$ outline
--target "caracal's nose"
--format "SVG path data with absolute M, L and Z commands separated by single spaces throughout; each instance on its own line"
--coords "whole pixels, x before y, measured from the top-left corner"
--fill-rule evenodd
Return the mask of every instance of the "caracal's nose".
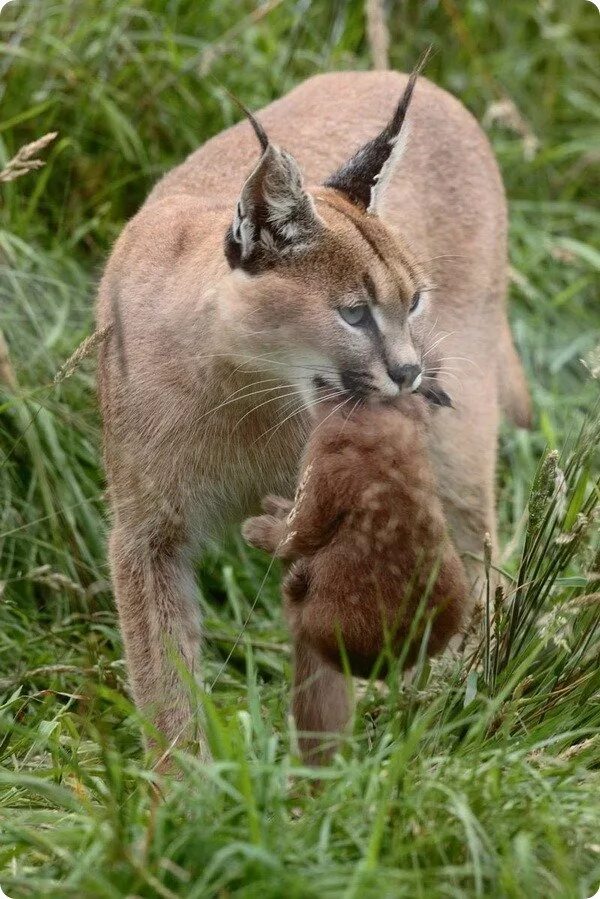
M 417 364 L 405 364 L 401 365 L 388 366 L 388 375 L 401 389 L 414 391 L 418 389 L 422 379 L 422 368 Z

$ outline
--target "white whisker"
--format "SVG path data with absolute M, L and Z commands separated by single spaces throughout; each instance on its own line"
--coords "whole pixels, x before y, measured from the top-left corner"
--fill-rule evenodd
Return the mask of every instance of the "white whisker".
M 418 264 L 424 266 L 429 263 L 441 259 L 468 259 L 469 257 L 463 254 L 441 254 L 432 257 L 426 258 L 421 258 L 417 259 Z
M 439 374 L 445 377 L 452 378 L 462 390 L 463 383 L 457 376 L 452 373 L 443 373 L 438 373 L 434 376 L 423 375 L 421 380 L 426 380 L 434 382 L 439 382 Z
M 271 398 L 254 406 L 242 415 L 233 427 L 232 432 L 236 430 L 243 420 L 264 406 L 276 400 L 276 401 L 287 399 L 290 397 L 298 398 L 299 394 L 297 389 L 293 389 L 291 392 Z
M 237 402 L 249 399 L 255 396 L 270 392 L 286 389 L 294 389 L 293 385 L 284 383 L 273 387 L 266 388 L 248 393 L 240 394 L 240 390 L 243 390 L 243 388 L 235 392 L 223 402 L 209 410 L 201 416 L 201 419 L 213 414 L 228 405 Z
M 461 356 L 445 356 L 440 359 L 439 362 L 442 363 L 446 361 L 462 361 L 468 363 L 479 370 L 483 375 L 483 371 L 480 365 L 467 357 Z
M 345 427 L 348 421 L 358 406 L 361 402 L 360 396 L 356 401 L 354 405 L 348 414 L 340 430 L 340 434 L 343 433 Z
M 451 332 L 447 332 L 436 339 L 427 349 L 422 355 L 422 358 L 426 358 L 438 345 L 449 337 L 456 333 L 456 330 Z
M 266 430 L 257 438 L 256 442 L 271 432 L 271 437 L 266 441 L 265 447 L 275 435 L 276 432 L 288 421 L 296 415 L 304 411 L 309 411 L 321 403 L 334 398 L 340 395 L 340 391 L 336 389 L 337 390 L 331 392 L 315 401 L 308 404 L 302 403 L 292 412 L 281 421 Z
M 340 409 L 344 407 L 346 404 L 352 400 L 352 396 L 350 396 L 345 399 L 339 404 L 335 406 L 333 410 L 321 421 L 313 431 L 313 436 L 320 427 Z

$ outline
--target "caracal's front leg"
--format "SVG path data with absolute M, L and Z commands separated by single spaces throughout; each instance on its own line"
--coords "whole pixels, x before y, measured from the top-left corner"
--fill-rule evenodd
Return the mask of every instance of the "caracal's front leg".
M 167 527 L 156 529 L 151 539 L 146 529 L 136 531 L 135 527 L 117 518 L 110 540 L 110 559 L 114 588 L 132 691 L 138 708 L 150 717 L 167 742 L 162 751 L 168 751 L 169 745 L 182 744 L 191 740 L 199 742 L 201 755 L 207 755 L 198 715 L 189 686 L 197 671 L 200 645 L 200 616 L 191 553 L 186 545 L 169 534 Z

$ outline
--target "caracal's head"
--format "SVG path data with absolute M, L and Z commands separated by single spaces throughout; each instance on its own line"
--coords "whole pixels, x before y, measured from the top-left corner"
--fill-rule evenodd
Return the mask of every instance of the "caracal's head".
M 331 396 L 387 402 L 403 392 L 416 391 L 422 383 L 424 345 L 433 325 L 427 313 L 431 283 L 406 242 L 377 215 L 390 175 L 401 156 L 402 128 L 417 76 L 413 73 L 391 121 L 382 132 L 360 150 L 319 188 L 305 190 L 299 168 L 292 156 L 271 143 L 259 123 L 249 116 L 262 148 L 262 156 L 245 183 L 225 243 L 225 254 L 231 270 L 223 299 L 225 316 L 237 338 L 236 352 L 246 358 L 253 371 L 267 371 L 299 390 L 308 405 Z

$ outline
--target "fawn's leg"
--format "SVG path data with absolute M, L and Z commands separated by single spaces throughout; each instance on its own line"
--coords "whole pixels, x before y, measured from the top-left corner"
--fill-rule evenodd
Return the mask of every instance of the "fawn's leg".
M 326 663 L 305 640 L 296 636 L 294 646 L 294 667 L 292 701 L 292 711 L 299 737 L 299 744 L 302 757 L 306 762 L 316 765 L 326 764 L 336 750 L 340 736 L 345 730 L 349 722 L 352 712 L 348 685 L 345 676 Z
M 110 538 L 110 558 L 114 588 L 132 690 L 137 706 L 152 718 L 157 727 L 172 744 L 195 737 L 189 692 L 182 670 L 193 676 L 196 669 L 200 642 L 200 622 L 192 560 L 187 548 L 166 536 L 151 541 L 117 521 Z M 205 747 L 201 743 L 201 755 L 206 753 Z
M 263 498 L 262 507 L 265 513 L 272 515 L 278 518 L 286 518 L 293 508 L 294 501 L 271 493 Z

